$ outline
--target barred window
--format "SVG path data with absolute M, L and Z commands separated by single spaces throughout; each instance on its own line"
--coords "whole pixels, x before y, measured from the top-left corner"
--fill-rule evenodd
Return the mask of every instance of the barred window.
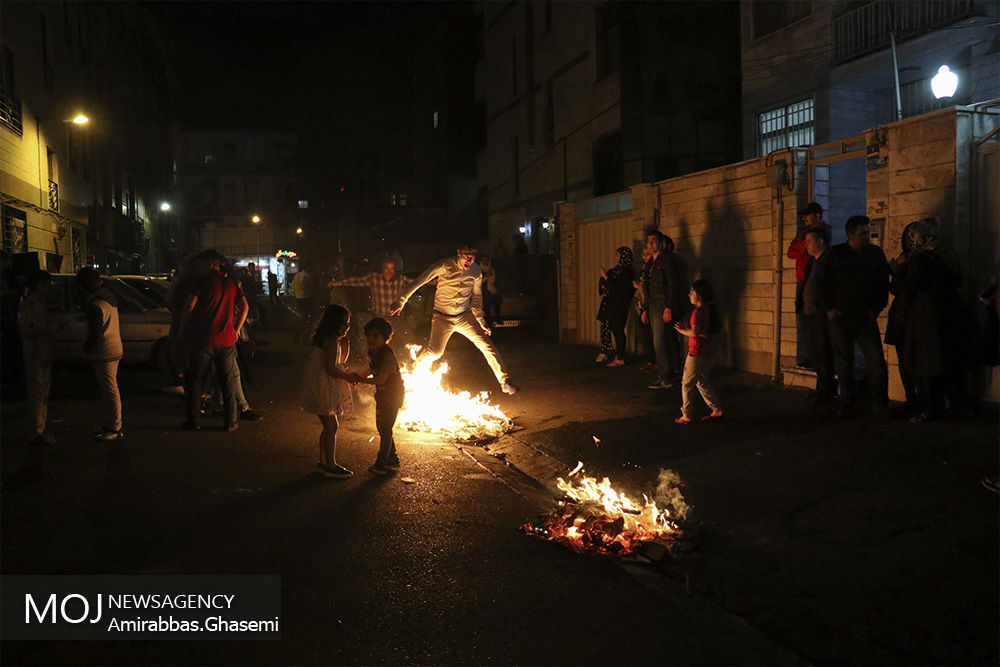
M 813 145 L 814 141 L 814 102 L 811 98 L 790 105 L 770 110 L 759 114 L 757 126 L 759 155 L 763 156 L 773 151 L 789 147 Z

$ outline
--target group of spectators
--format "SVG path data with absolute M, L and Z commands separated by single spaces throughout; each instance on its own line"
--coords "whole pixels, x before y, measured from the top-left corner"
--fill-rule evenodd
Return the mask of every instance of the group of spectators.
M 823 208 L 815 201 L 798 212 L 803 223 L 786 254 L 795 261 L 796 282 L 795 303 L 798 338 L 796 365 L 816 371 L 815 406 L 834 405 L 839 416 L 850 416 L 856 409 L 855 349 L 860 351 L 874 415 L 888 416 L 888 369 L 877 319 L 894 294 L 883 341 L 896 348 L 900 377 L 905 393 L 904 413 L 917 423 L 972 410 L 966 375 L 974 363 L 973 318 L 963 299 L 961 270 L 957 256 L 940 241 L 935 219 L 915 221 L 903 230 L 900 253 L 890 263 L 880 247 L 871 243 L 870 220 L 862 215 L 851 216 L 845 223 L 846 242 L 833 246 L 831 226 L 823 220 Z M 687 265 L 674 251 L 673 240 L 658 231 L 651 231 L 643 251 L 643 262 L 636 281 L 631 247 L 617 248 L 617 264 L 610 269 L 600 268 L 599 290 L 602 297 L 597 317 L 601 324 L 601 349 L 596 361 L 613 367 L 625 365 L 627 320 L 633 307 L 638 310 L 641 355 L 648 357 L 651 350 L 656 361 L 644 363 L 643 370 L 657 373 L 651 389 L 669 388 L 681 382 L 682 355 L 677 329 L 684 328 L 689 311 Z M 995 303 L 996 289 L 983 294 L 984 303 Z
M 625 365 L 627 344 L 625 330 L 630 311 L 636 307 L 640 323 L 638 329 L 643 356 L 653 355 L 655 361 L 647 361 L 642 368 L 644 372 L 657 374 L 655 380 L 649 385 L 649 389 L 663 389 L 673 387 L 680 381 L 683 362 L 681 343 L 675 327 L 686 320 L 690 307 L 688 298 L 689 288 L 687 263 L 675 252 L 675 244 L 669 236 L 655 230 L 649 232 L 642 253 L 643 262 L 636 280 L 632 249 L 623 245 L 616 250 L 618 261 L 610 270 L 600 266 L 599 292 L 603 295 L 597 317 L 601 324 L 601 349 L 595 361 L 614 367 Z

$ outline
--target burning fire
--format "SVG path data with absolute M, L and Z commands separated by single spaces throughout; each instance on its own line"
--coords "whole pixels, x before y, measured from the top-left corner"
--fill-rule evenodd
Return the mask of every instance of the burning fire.
M 439 363 L 437 370 L 432 370 L 433 360 L 417 361 L 420 345 L 407 345 L 413 362 L 401 370 L 406 390 L 405 401 L 399 413 L 397 423 L 410 430 L 433 433 L 461 441 L 480 440 L 501 435 L 511 427 L 510 419 L 497 407 L 488 403 L 488 392 L 482 392 L 475 397 L 466 391 L 454 393 L 444 388 L 443 379 L 448 371 L 448 364 Z
M 669 548 L 681 537 L 682 531 L 677 521 L 685 518 L 689 510 L 679 490 L 680 480 L 674 471 L 661 470 L 656 496 L 665 505 L 661 508 L 654 500 L 643 494 L 643 501 L 639 503 L 613 488 L 608 478 L 582 477 L 575 481 L 571 478 L 583 469 L 582 461 L 569 475 L 570 482 L 558 477 L 557 486 L 568 498 L 559 502 L 556 509 L 543 515 L 537 523 L 522 525 L 522 531 L 532 536 L 556 542 L 580 552 L 592 552 L 619 555 L 630 555 L 641 543 L 654 542 Z

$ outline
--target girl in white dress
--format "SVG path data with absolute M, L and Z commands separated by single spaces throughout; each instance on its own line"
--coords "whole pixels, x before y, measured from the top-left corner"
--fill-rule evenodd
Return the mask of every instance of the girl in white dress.
M 336 439 L 338 427 L 338 415 L 344 414 L 350 395 L 349 383 L 357 383 L 361 378 L 355 373 L 348 372 L 344 364 L 349 354 L 349 342 L 347 336 L 350 323 L 350 312 L 340 305 L 331 304 L 325 310 L 315 332 L 310 358 L 304 374 L 301 406 L 305 412 L 317 415 L 322 425 L 319 443 L 321 459 L 317 466 L 322 475 L 338 478 L 347 478 L 353 475 L 351 471 L 336 463 Z

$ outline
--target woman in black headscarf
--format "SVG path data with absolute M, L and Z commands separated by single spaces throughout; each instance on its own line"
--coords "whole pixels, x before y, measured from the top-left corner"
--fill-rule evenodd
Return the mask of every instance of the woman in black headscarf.
M 617 249 L 618 263 L 608 271 L 601 267 L 600 291 L 603 296 L 598 318 L 602 323 L 602 354 L 607 358 L 611 350 L 609 334 L 613 334 L 616 346 L 615 357 L 607 366 L 616 367 L 625 365 L 626 347 L 625 328 L 631 303 L 635 293 L 634 281 L 633 256 L 631 248 L 623 246 Z

